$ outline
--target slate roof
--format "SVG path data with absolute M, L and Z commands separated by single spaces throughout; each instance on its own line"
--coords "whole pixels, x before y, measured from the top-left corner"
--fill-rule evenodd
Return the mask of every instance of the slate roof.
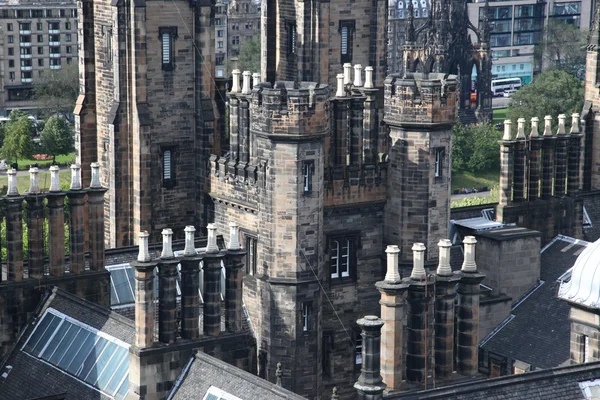
M 201 399 L 210 387 L 214 386 L 228 393 L 245 400 L 281 400 L 286 399 L 297 400 L 305 398 L 247 372 L 201 352 L 198 352 L 193 358 L 191 365 L 182 372 L 183 382 L 175 387 L 171 400 Z
M 482 341 L 482 348 L 487 352 L 492 352 L 512 360 L 518 360 L 527 363 L 536 368 L 550 368 L 557 367 L 570 359 L 570 344 L 569 304 L 557 298 L 556 294 L 558 285 L 557 279 L 572 267 L 577 257 L 583 250 L 588 243 L 561 236 L 557 236 L 549 245 L 542 249 L 541 260 L 540 283 L 528 292 L 514 305 L 511 313 L 514 317 L 497 331 L 493 332 Z
M 588 215 L 591 222 L 591 226 L 584 226 L 583 233 L 584 231 L 584 237 L 587 241 L 592 242 L 600 239 L 600 191 L 596 192 L 593 192 L 582 194 L 583 202 L 586 211 Z
M 600 378 L 600 362 L 583 364 L 505 376 L 491 379 L 474 381 L 467 383 L 453 385 L 436 389 L 397 394 L 383 397 L 387 399 L 420 400 L 431 399 L 458 400 L 576 400 L 586 399 L 578 383 Z

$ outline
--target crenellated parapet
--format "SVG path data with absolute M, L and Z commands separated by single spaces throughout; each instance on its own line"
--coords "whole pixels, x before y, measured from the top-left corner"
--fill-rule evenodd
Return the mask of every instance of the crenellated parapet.
M 388 166 L 387 157 L 383 156 L 381 160 L 377 163 L 355 164 L 340 166 L 334 166 L 325 168 L 325 175 L 324 182 L 325 186 L 324 197 L 324 206 L 344 205 L 371 202 L 384 202 L 386 199 Z
M 385 122 L 391 125 L 424 125 L 455 124 L 458 96 L 458 76 L 439 73 L 409 73 L 404 76 L 398 75 L 389 75 L 384 82 L 384 102 Z

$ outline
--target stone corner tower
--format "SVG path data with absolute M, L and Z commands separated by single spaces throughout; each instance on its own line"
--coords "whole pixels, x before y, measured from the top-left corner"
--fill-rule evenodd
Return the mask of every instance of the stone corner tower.
M 451 151 L 451 131 L 456 119 L 458 81 L 456 76 L 437 73 L 407 73 L 404 78 L 399 75 L 392 75 L 386 78 L 384 92 L 384 105 L 385 121 L 389 128 L 390 143 L 388 177 L 388 196 L 385 208 L 385 218 L 386 222 L 384 234 L 386 243 L 399 243 L 401 251 L 401 262 L 405 264 L 410 262 L 412 244 L 416 242 L 424 243 L 428 249 L 426 260 L 431 262 L 437 258 L 437 241 L 441 238 L 447 238 L 450 211 Z

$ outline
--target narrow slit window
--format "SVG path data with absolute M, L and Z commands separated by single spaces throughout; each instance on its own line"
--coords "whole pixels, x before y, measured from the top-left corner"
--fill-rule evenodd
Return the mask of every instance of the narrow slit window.
M 174 41 L 177 37 L 177 27 L 164 27 L 159 29 L 159 39 L 161 42 L 161 47 L 162 69 L 165 70 L 174 70 Z
M 310 305 L 308 303 L 304 303 L 303 306 L 302 314 L 303 328 L 303 332 L 308 332 L 309 328 Z
M 296 54 L 297 36 L 296 22 L 289 22 L 288 25 L 288 53 L 291 54 Z
M 308 161 L 304 161 L 302 166 L 303 190 L 306 195 L 312 192 L 312 177 L 314 173 L 314 163 L 313 159 Z
M 341 63 L 352 63 L 352 35 L 354 31 L 355 27 L 355 21 L 340 21 L 339 29 L 340 37 L 340 47 Z
M 163 150 L 162 156 L 163 178 L 163 186 L 168 187 L 173 187 L 175 184 L 175 167 L 174 163 L 175 153 L 174 149 L 168 148 Z

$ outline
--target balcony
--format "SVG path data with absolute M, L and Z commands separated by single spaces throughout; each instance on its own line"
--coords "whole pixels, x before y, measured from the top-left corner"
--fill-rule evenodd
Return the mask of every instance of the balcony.
M 61 33 L 60 30 L 61 29 L 51 29 L 47 32 L 50 34 L 59 34 Z
M 50 65 L 50 69 L 56 70 L 61 69 L 61 65 Z
M 19 33 L 21 35 L 31 35 L 32 31 L 29 29 L 27 30 L 20 30 Z
M 20 57 L 22 59 L 30 59 L 32 58 L 32 54 L 21 54 Z
M 20 42 L 20 46 L 23 47 L 31 47 L 32 45 L 32 43 L 30 42 Z
M 60 46 L 60 42 L 59 41 L 57 42 L 49 42 L 49 46 Z
M 21 66 L 21 71 L 32 71 L 32 68 L 34 67 L 30 66 Z
M 32 82 L 32 78 L 22 78 L 21 81 L 23 83 L 30 83 Z

